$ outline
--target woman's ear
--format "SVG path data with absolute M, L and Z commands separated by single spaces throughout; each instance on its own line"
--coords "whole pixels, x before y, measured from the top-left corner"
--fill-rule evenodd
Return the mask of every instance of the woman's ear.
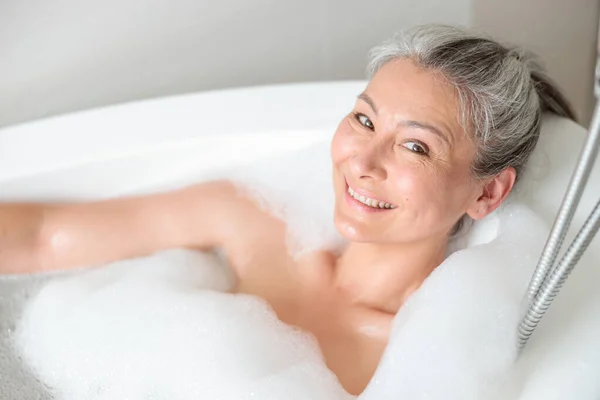
M 466 212 L 473 220 L 480 220 L 498 208 L 513 188 L 516 178 L 516 170 L 512 167 L 508 167 L 497 175 L 483 182 L 480 196 L 476 199 L 473 202 Z

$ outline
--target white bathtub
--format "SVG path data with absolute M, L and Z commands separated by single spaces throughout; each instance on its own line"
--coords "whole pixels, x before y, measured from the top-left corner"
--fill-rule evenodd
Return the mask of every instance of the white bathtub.
M 162 190 L 192 182 L 207 171 L 220 167 L 228 167 L 329 139 L 341 118 L 350 110 L 355 99 L 366 83 L 362 81 L 349 81 L 270 86 L 200 93 L 119 105 L 36 121 L 0 130 L 0 201 L 27 200 L 38 201 L 61 200 L 83 200 Z M 558 207 L 584 136 L 584 129 L 568 121 L 549 116 L 545 121 L 542 138 L 532 168 L 542 179 L 534 179 L 519 190 L 518 196 L 550 224 Z M 43 397 L 43 391 L 16 360 L 6 345 L 6 336 L 18 317 L 25 297 L 38 284 L 40 277 L 0 278 L 0 333 L 0 380 L 4 385 L 0 399 Z M 600 194 L 600 169 L 597 165 L 573 225 L 579 226 Z M 583 262 L 587 267 L 596 264 L 600 253 L 600 239 L 596 238 Z M 563 325 L 565 321 L 552 315 L 552 308 L 538 337 Z M 580 298 L 573 303 L 558 297 L 563 309 L 582 303 Z M 578 282 L 589 282 L 588 271 L 576 272 Z M 578 287 L 567 287 L 569 293 L 578 293 Z
M 70 114 L 3 129 L 0 134 L 0 198 L 4 200 L 20 198 L 36 199 L 101 197 L 148 188 L 171 178 L 184 176 L 189 172 L 197 173 L 203 169 L 238 163 L 296 148 L 330 137 L 338 122 L 349 110 L 365 83 L 361 81 L 318 83 L 272 86 L 219 91 L 156 99 Z

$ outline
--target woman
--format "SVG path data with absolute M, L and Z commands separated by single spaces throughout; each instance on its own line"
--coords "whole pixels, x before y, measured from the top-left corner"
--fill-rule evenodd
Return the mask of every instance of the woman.
M 387 343 L 391 320 L 405 301 L 446 257 L 448 242 L 468 219 L 481 219 L 496 209 L 511 191 L 539 137 L 542 110 L 574 119 L 570 106 L 532 60 L 523 53 L 453 27 L 432 25 L 415 28 L 372 50 L 369 68 L 371 79 L 365 91 L 359 95 L 353 110 L 341 121 L 331 145 L 335 202 L 335 226 L 350 243 L 340 256 L 321 251 L 296 258 L 290 256 L 285 245 L 285 223 L 262 211 L 248 198 L 240 195 L 231 183 L 224 181 L 205 183 L 166 193 L 82 204 L 5 204 L 1 207 L 0 272 L 23 273 L 101 264 L 176 247 L 202 249 L 223 248 L 238 280 L 233 292 L 257 295 L 268 301 L 280 320 L 313 333 L 317 339 L 327 363 L 349 393 L 360 393 L 372 376 Z

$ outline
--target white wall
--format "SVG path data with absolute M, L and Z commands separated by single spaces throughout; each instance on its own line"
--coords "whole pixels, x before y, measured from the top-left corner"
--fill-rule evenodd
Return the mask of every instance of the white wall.
M 204 0 L 107 0 L 101 1 L 63 0 L 0 0 L 0 126 L 76 110 L 155 96 L 243 85 L 314 80 L 362 78 L 368 49 L 394 32 L 415 24 L 426 22 L 440 22 L 482 27 L 498 36 L 532 45 L 551 61 L 550 69 L 584 118 L 589 116 L 593 63 L 591 59 L 598 13 L 596 0 L 530 0 L 526 2 L 485 0 L 372 0 L 233 0 L 208 2 Z M 540 9 L 546 3 L 553 3 L 549 9 Z
M 537 52 L 545 61 L 549 73 L 565 91 L 581 120 L 586 125 L 589 121 L 594 106 L 593 89 L 594 70 L 596 62 L 596 44 L 600 2 L 595 0 L 475 0 L 473 4 L 472 21 L 473 25 L 484 30 L 490 34 L 525 46 Z

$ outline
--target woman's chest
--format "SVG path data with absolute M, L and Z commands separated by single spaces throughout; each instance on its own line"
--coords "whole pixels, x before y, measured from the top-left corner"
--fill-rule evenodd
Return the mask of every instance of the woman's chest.
M 327 255 L 316 255 L 301 262 L 289 261 L 279 265 L 255 267 L 247 270 L 254 272 L 239 280 L 235 292 L 257 296 L 267 301 L 277 316 L 282 322 L 299 328 L 313 335 L 318 343 L 327 365 L 336 375 L 346 390 L 353 394 L 360 393 L 372 377 L 387 343 L 391 320 L 390 316 L 350 304 L 341 293 L 337 293 L 334 287 L 328 285 L 327 274 L 319 272 L 331 267 Z

